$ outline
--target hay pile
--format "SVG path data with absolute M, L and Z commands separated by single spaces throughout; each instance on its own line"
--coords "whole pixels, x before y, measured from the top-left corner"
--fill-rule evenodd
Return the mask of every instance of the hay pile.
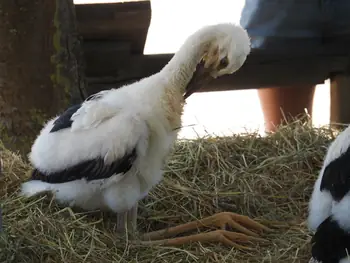
M 297 122 L 291 125 L 283 127 L 276 133 L 263 138 L 255 134 L 222 138 L 204 138 L 193 141 L 179 141 L 169 163 L 164 181 L 142 202 L 139 214 L 139 226 L 142 231 L 149 231 L 203 217 L 221 211 L 232 211 L 260 219 L 279 221 L 285 225 L 265 237 L 272 242 L 264 247 L 255 246 L 253 251 L 240 251 L 215 244 L 194 244 L 177 248 L 165 247 L 134 247 L 119 239 L 114 232 L 115 217 L 106 214 L 102 219 L 101 213 L 87 214 L 74 212 L 69 209 L 60 209 L 48 198 L 35 199 L 26 201 L 16 196 L 19 184 L 27 175 L 30 167 L 16 155 L 2 148 L 1 155 L 4 162 L 4 170 L 0 178 L 0 197 L 3 212 L 4 234 L 0 235 L 0 262 L 30 263 L 49 262 L 55 263 L 64 262 L 170 262 L 219 262 L 308 262 L 310 257 L 309 244 L 310 236 L 305 227 L 305 221 L 308 201 L 328 144 L 334 137 L 329 129 L 313 129 L 308 125 Z

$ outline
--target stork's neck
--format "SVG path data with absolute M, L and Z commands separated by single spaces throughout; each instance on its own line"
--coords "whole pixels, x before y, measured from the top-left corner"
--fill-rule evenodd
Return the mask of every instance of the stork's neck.
M 167 80 L 168 84 L 168 88 L 172 88 L 178 91 L 183 93 L 185 90 L 192 77 L 197 65 L 200 61 L 210 41 L 211 35 L 209 34 L 203 34 L 203 32 L 199 31 L 189 37 L 186 41 L 176 53 L 166 66 L 162 69 L 161 73 Z M 207 38 L 209 39 L 202 39 Z
M 192 78 L 198 64 L 202 58 L 205 52 L 208 48 L 208 45 L 216 33 L 207 31 L 212 29 L 210 27 L 198 31 L 189 37 L 165 67 L 156 75 L 160 77 L 163 83 L 162 87 L 164 88 L 161 99 L 163 112 L 164 112 L 169 124 L 169 129 L 172 130 L 181 127 L 181 116 L 183 112 L 184 101 L 183 96 L 186 88 Z

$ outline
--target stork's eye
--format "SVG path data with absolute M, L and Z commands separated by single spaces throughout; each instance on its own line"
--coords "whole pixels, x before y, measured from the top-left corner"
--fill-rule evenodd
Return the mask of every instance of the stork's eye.
M 221 59 L 220 62 L 220 67 L 222 68 L 226 68 L 228 65 L 229 64 L 228 59 L 229 58 L 225 57 Z

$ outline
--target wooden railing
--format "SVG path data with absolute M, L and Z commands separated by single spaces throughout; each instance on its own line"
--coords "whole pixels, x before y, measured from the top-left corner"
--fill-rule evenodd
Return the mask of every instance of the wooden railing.
M 108 4 L 94 4 L 76 5 L 79 32 L 84 39 L 83 48 L 87 64 L 86 73 L 89 83 L 89 93 L 98 91 L 102 88 L 115 87 L 148 76 L 157 72 L 170 60 L 173 54 L 143 55 L 143 51 L 151 18 L 151 6 L 150 1 L 129 2 Z M 349 65 L 349 59 L 342 49 L 332 48 L 328 54 L 324 52 L 320 53 L 316 50 L 304 50 L 295 54 L 281 55 L 271 52 L 267 54 L 254 50 L 248 57 L 247 61 L 239 71 L 232 75 L 223 77 L 214 81 L 209 85 L 203 88 L 201 91 L 224 90 L 258 88 L 260 86 L 285 85 L 306 83 L 311 84 L 323 83 L 328 78 L 330 73 L 343 72 Z

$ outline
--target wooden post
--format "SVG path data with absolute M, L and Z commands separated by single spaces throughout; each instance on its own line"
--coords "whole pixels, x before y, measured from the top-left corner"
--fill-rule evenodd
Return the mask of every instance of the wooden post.
M 24 0 L 20 1 L 8 0 L 0 0 L 0 7 L 0 134 L 0 138 L 6 147 L 12 150 L 17 150 L 26 155 L 34 139 L 44 122 L 66 108 L 69 104 L 80 101 L 86 96 L 80 48 L 75 21 L 75 12 L 73 0 Z
M 350 75 L 340 74 L 335 74 L 329 79 L 331 80 L 330 95 L 330 99 L 331 101 L 330 106 L 331 110 L 330 115 L 330 121 L 333 125 L 332 126 L 336 127 L 340 126 L 336 124 L 350 124 Z

